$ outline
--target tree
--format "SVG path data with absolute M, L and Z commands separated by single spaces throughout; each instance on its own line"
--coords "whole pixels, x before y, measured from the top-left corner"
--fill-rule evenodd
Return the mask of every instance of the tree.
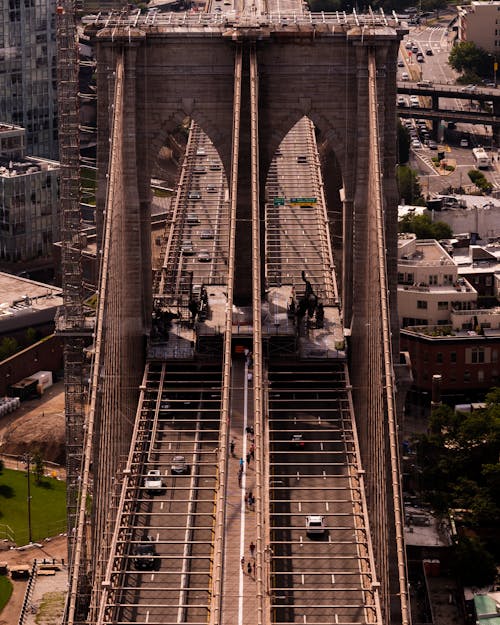
M 486 76 L 491 74 L 493 64 L 491 56 L 485 50 L 470 41 L 459 43 L 452 48 L 448 60 L 449 65 L 457 71 L 470 74 L 475 74 L 479 76 Z
M 411 138 L 408 129 L 398 120 L 397 132 L 398 152 L 398 164 L 404 164 L 409 161 L 410 151 L 410 144 Z
M 453 555 L 456 565 L 455 570 L 459 571 L 463 583 L 467 586 L 473 586 L 482 587 L 490 584 L 494 581 L 496 574 L 496 568 L 493 556 L 486 550 L 483 544 L 476 538 L 464 536 L 460 538 L 453 551 Z
M 33 464 L 33 475 L 34 473 L 36 483 L 39 485 L 44 476 L 44 463 L 43 458 L 39 450 L 35 450 L 32 456 L 31 461 Z
M 424 200 L 422 196 L 421 189 L 418 177 L 415 171 L 408 166 L 401 165 L 397 167 L 397 179 L 400 197 L 412 205 L 424 205 Z
M 11 356 L 17 352 L 19 346 L 17 340 L 11 337 L 4 337 L 0 344 L 0 361 L 5 359 Z
M 26 330 L 25 334 L 26 342 L 27 345 L 31 345 L 37 341 L 38 337 L 38 331 L 31 327 Z
M 423 215 L 415 215 L 413 216 L 407 215 L 400 221 L 399 228 L 400 232 L 411 232 L 416 234 L 417 239 L 439 239 L 450 238 L 452 235 L 452 230 L 446 223 L 439 221 L 433 222 L 427 213 Z

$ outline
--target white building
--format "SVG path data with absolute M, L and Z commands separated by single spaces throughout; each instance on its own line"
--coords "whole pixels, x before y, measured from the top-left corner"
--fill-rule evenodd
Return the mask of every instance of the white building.
M 471 41 L 494 55 L 500 51 L 500 1 L 495 0 L 491 1 L 483 1 L 473 0 L 470 4 L 458 7 L 459 20 L 458 21 L 458 37 L 459 41 Z M 493 73 L 493 61 L 492 63 L 492 75 Z
M 452 309 L 465 310 L 476 308 L 477 292 L 465 278 L 459 277 L 456 263 L 441 245 L 436 240 L 417 240 L 413 234 L 399 235 L 398 246 L 398 311 L 400 327 L 432 325 L 448 325 Z
M 0 263 L 5 267 L 11 267 L 12 263 L 28 261 L 52 256 L 52 244 L 59 239 L 59 162 L 25 156 L 25 133 L 23 128 L 0 124 Z

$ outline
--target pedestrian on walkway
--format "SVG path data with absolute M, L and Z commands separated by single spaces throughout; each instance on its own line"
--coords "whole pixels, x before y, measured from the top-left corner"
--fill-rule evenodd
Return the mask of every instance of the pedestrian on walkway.
M 248 490 L 245 494 L 245 507 L 248 507 L 249 505 L 249 495 Z
M 250 466 L 251 456 L 250 452 L 248 452 L 246 456 L 246 460 L 248 468 Z
M 243 470 L 244 462 L 243 458 L 240 458 L 239 463 L 240 469 Z
M 253 510 L 253 507 L 255 503 L 255 499 L 253 495 L 249 495 L 248 498 L 248 505 L 251 510 Z
M 238 484 L 240 488 L 242 484 L 243 469 L 241 466 L 238 472 Z
M 230 443 L 230 450 L 231 456 L 235 457 L 234 456 L 235 446 L 235 442 L 233 438 Z
M 253 443 L 250 448 L 250 454 L 252 459 L 256 458 L 255 457 L 255 446 Z
M 248 575 L 251 576 L 252 576 L 252 566 L 251 562 L 248 562 L 247 569 Z
M 256 547 L 253 541 L 252 541 L 249 546 L 249 549 L 251 557 L 253 558 L 255 553 L 255 549 Z
M 241 568 L 244 573 L 245 571 L 245 558 L 246 557 L 242 556 L 240 562 L 241 564 Z

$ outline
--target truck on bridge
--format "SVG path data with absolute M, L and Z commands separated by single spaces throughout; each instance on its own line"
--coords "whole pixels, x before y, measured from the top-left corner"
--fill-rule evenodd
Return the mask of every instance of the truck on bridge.
M 488 169 L 491 164 L 491 159 L 487 152 L 481 147 L 477 147 L 472 150 L 478 169 Z

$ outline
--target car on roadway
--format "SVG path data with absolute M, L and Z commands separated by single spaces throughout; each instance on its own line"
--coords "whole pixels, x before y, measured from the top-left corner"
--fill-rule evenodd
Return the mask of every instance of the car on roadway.
M 460 141 L 460 147 L 464 148 L 468 148 L 469 146 L 469 142 L 467 138 L 462 138 Z
M 290 439 L 290 447 L 293 449 L 304 449 L 305 444 L 302 433 L 293 433 Z
M 206 173 L 206 169 L 205 166 L 201 165 L 195 165 L 193 168 L 193 173 L 199 175 L 204 174 Z
M 211 252 L 210 254 L 209 250 L 203 249 L 205 250 L 199 250 L 201 251 L 197 254 L 197 258 L 198 262 L 210 262 L 212 259 Z
M 413 45 L 414 44 L 410 41 L 407 41 L 405 44 L 405 49 L 410 50 L 412 49 Z
M 416 139 L 412 139 L 411 146 L 412 148 L 417 149 L 421 148 L 421 144 L 420 140 Z
M 144 485 L 149 494 L 156 494 L 164 488 L 164 486 L 160 470 L 149 470 L 146 477 L 145 476 Z
M 196 151 L 196 155 L 199 156 L 205 156 L 206 154 L 206 152 L 204 148 L 202 147 L 198 147 Z
M 437 143 L 433 140 L 429 140 L 428 143 L 428 145 L 429 149 L 436 150 L 438 149 L 438 147 Z
M 188 213 L 186 219 L 187 224 L 190 225 L 196 225 L 200 223 L 200 221 L 196 213 Z
M 216 162 L 211 162 L 209 165 L 209 170 L 212 171 L 219 171 L 221 170 L 221 166 L 220 163 Z
M 193 200 L 197 200 L 201 199 L 201 193 L 198 191 L 189 191 L 188 194 L 188 199 Z
M 398 67 L 404 67 L 404 61 L 402 59 L 398 59 L 397 64 Z
M 433 56 L 433 52 L 431 48 L 427 48 L 429 49 L 426 49 L 425 54 L 428 56 Z
M 171 467 L 171 473 L 175 475 L 189 474 L 190 470 L 189 466 L 186 461 L 184 456 L 180 455 L 176 455 L 173 459 Z
M 318 534 L 324 534 L 326 531 L 326 522 L 324 516 L 318 515 L 308 515 L 305 522 L 307 535 Z
M 214 239 L 214 232 L 210 229 L 205 229 L 200 231 L 200 239 L 205 240 L 210 240 Z
M 411 51 L 415 54 L 419 53 L 419 49 L 417 45 L 413 44 L 411 50 Z
M 181 250 L 182 255 L 185 256 L 190 256 L 194 255 L 195 251 L 194 249 L 193 242 L 189 240 L 185 240 L 182 245 Z
M 402 72 L 401 76 L 401 80 L 406 81 L 410 80 L 409 79 L 409 74 L 406 72 Z
M 405 97 L 401 95 L 400 94 L 397 98 L 397 104 L 400 106 L 407 106 L 407 101 Z
M 140 543 L 135 547 L 134 552 L 133 565 L 136 570 L 146 570 L 150 571 L 156 569 L 159 563 L 155 558 L 156 554 L 153 537 L 149 535 L 145 537 L 144 541 Z
M 207 193 L 217 193 L 218 191 L 218 187 L 215 185 L 208 185 L 206 188 Z
M 424 56 L 422 53 L 418 53 L 416 56 L 417 62 L 422 63 L 425 61 Z

